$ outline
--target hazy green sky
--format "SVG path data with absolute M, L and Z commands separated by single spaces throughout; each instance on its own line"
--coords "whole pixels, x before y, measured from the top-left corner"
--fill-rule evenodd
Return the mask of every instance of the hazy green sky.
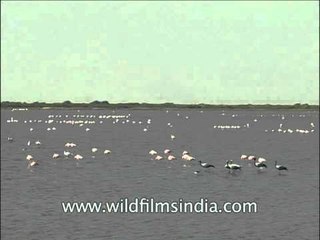
M 268 1 L 261 2 L 245 1 L 163 2 L 132 1 L 124 2 L 79 2 L 47 1 L 9 2 L 3 1 L 1 13 L 1 90 L 2 100 L 31 102 L 36 101 L 59 102 L 66 100 L 77 102 L 87 102 L 95 100 L 107 100 L 114 103 L 121 102 L 157 102 L 192 103 L 294 103 L 298 102 L 318 104 L 319 99 L 319 14 L 317 1 L 284 2 Z

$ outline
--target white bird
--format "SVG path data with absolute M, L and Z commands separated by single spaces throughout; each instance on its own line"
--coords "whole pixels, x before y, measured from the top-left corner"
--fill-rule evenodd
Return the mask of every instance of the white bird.
M 28 165 L 28 168 L 39 165 L 37 161 L 33 160 L 31 160 Z
M 189 154 L 189 152 L 187 151 L 183 151 L 182 155 Z
M 151 155 L 156 155 L 158 153 L 154 150 L 150 150 L 149 153 Z
M 27 155 L 26 158 L 26 160 L 31 161 L 33 158 L 33 156 L 31 155 Z
M 259 163 L 266 162 L 266 159 L 264 158 L 259 157 L 257 160 Z
M 112 152 L 110 150 L 106 150 L 105 149 L 104 154 L 110 154 Z
M 94 153 L 97 152 L 98 149 L 97 148 L 93 148 L 90 150 Z
M 69 157 L 71 154 L 72 153 L 68 151 L 64 151 L 64 155 L 65 157 Z
M 170 155 L 166 158 L 170 161 L 173 160 L 176 160 L 176 157 L 172 155 Z
M 155 157 L 155 160 L 162 160 L 164 158 L 162 156 L 158 155 Z
M 74 156 L 74 159 L 79 160 L 83 159 L 84 158 L 80 155 L 78 154 Z
M 31 145 L 31 141 L 30 140 L 27 142 L 27 146 L 30 146 Z
M 34 143 L 37 145 L 41 145 L 41 142 L 39 140 Z
M 70 148 L 78 146 L 74 143 L 69 143 L 68 141 L 65 145 L 65 147 L 70 147 Z
M 195 160 L 195 158 L 187 154 L 184 154 L 182 157 L 183 160 L 190 161 Z
M 173 139 L 177 138 L 173 135 L 169 136 L 171 137 L 171 140 L 175 140 Z
M 248 156 L 248 160 L 251 161 L 256 159 L 256 157 L 252 155 L 250 156 Z
M 166 149 L 165 148 L 164 153 L 167 154 L 171 153 L 171 150 L 170 149 Z
M 60 155 L 58 153 L 54 153 L 52 157 L 54 159 L 56 159 L 60 157 Z
M 246 155 L 241 155 L 240 159 L 243 160 L 248 160 L 248 156 Z
M 9 142 L 13 142 L 13 138 L 11 137 L 9 137 L 7 138 Z

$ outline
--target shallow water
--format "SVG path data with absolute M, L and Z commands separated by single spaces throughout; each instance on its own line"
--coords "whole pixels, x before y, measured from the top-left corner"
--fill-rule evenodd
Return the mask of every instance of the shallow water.
M 314 111 L 203 110 L 179 110 L 115 110 L 57 110 L 1 111 L 1 235 L 2 239 L 195 239 L 318 239 L 319 215 L 319 113 Z M 258 205 L 258 213 L 227 214 L 183 213 L 176 214 L 144 213 L 135 214 L 123 213 L 100 214 L 96 213 L 62 213 L 61 201 L 114 201 L 125 198 L 146 197 L 162 201 L 176 201 L 181 198 L 185 200 L 196 201 L 203 197 L 215 202 L 256 201 Z M 65 142 L 75 142 L 78 147 L 68 150 L 85 156 L 80 162 L 71 159 L 52 160 L 52 154 L 56 152 L 63 154 Z M 253 154 L 267 159 L 268 168 L 260 172 L 240 159 L 241 154 Z M 86 120 L 96 120 L 95 124 L 80 126 L 73 126 L 56 122 L 65 119 L 72 119 L 76 114 L 95 115 L 95 118 L 82 118 Z M 196 162 L 188 163 L 189 167 L 182 167 L 186 163 L 180 159 L 183 150 L 188 150 L 196 159 L 215 164 L 215 169 L 203 169 Z M 171 149 L 178 160 L 174 161 L 152 161 L 148 153 L 152 148 L 162 154 L 165 148 Z M 230 174 L 224 167 L 227 158 L 243 165 L 242 171 L 236 174 Z M 27 154 L 32 154 L 39 162 L 39 166 L 28 170 L 25 158 Z M 129 115 L 128 118 L 120 119 L 118 123 L 113 124 L 114 119 L 98 118 L 99 115 Z M 282 122 L 282 129 L 305 129 L 310 133 L 285 133 L 276 131 Z M 274 160 L 288 167 L 289 172 L 279 175 L 274 167 Z M 240 125 L 240 129 L 221 129 L 212 125 Z M 40 140 L 43 145 L 27 147 L 27 140 L 35 141 Z M 103 149 L 109 149 L 113 152 L 106 157 L 103 153 Z M 43 119 L 42 123 L 29 123 L 29 119 L 36 120 Z M 61 118 L 48 118 L 49 114 L 62 115 Z M 98 147 L 98 152 L 94 154 L 90 151 L 92 147 Z M 19 121 L 16 123 L 7 123 L 11 117 Z M 48 127 L 56 127 L 56 131 L 47 131 Z M 50 119 L 55 121 L 50 124 L 43 122 Z M 13 142 L 8 142 L 7 137 L 13 137 Z M 177 137 L 173 140 L 169 139 L 171 134 Z M 193 173 L 197 170 L 201 170 L 197 176 Z M 314 128 L 310 125 L 311 121 L 315 124 Z M 151 118 L 151 124 L 146 123 Z M 248 122 L 250 127 L 244 127 Z M 88 127 L 91 131 L 84 131 Z M 168 126 L 169 121 L 173 127 Z

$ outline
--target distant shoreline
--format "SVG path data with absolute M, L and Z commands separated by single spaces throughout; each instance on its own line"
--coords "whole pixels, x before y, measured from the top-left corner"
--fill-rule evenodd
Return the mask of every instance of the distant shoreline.
M 73 103 L 69 101 L 64 102 L 60 103 L 54 103 L 36 102 L 32 103 L 18 102 L 13 102 L 5 101 L 1 103 L 1 109 L 10 108 L 40 108 L 51 109 L 64 108 L 87 108 L 110 109 L 120 108 L 129 109 L 154 109 L 173 108 L 177 108 L 181 109 L 185 108 L 190 109 L 267 109 L 287 109 L 310 110 L 319 110 L 319 105 L 299 104 L 285 105 L 275 104 L 277 105 L 269 104 L 241 104 L 237 105 L 219 104 L 185 104 L 163 103 L 158 104 L 146 103 L 120 103 L 114 104 L 106 102 L 107 101 L 102 102 L 96 101 L 89 103 Z

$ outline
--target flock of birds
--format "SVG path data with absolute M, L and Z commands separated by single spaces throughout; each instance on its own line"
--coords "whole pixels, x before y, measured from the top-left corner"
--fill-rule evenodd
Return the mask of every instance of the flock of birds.
M 93 114 L 89 115 L 80 113 L 79 109 L 76 114 L 49 114 L 46 119 L 31 119 L 22 121 L 25 124 L 35 124 L 42 123 L 47 124 L 46 130 L 51 132 L 56 130 L 57 124 L 62 124 L 74 127 L 85 128 L 86 132 L 90 131 L 89 125 L 102 124 L 106 121 L 112 121 L 112 124 L 134 124 L 141 125 L 144 133 L 150 130 L 151 120 L 150 118 L 145 121 L 141 121 L 130 119 L 131 114 L 121 115 L 112 114 L 110 115 L 103 114 L 97 115 Z M 64 146 L 66 148 L 58 152 L 52 152 L 52 159 L 74 159 L 78 161 L 84 158 L 77 149 L 77 144 L 73 142 L 66 142 Z M 259 171 L 267 168 L 266 159 L 261 157 L 256 157 L 252 155 L 242 155 L 240 159 L 248 162 L 250 166 L 256 167 Z M 152 156 L 152 160 L 162 160 L 166 159 L 170 161 L 177 160 L 170 149 L 166 149 L 163 151 L 164 155 L 163 157 L 154 150 L 150 150 L 149 154 Z M 283 129 L 283 123 L 280 122 L 279 129 L 275 130 L 273 129 L 269 132 L 274 132 L 291 133 L 295 132 L 300 133 L 313 133 L 315 126 L 312 122 L 310 123 L 311 129 Z M 251 124 L 259 121 L 256 117 L 252 123 L 229 125 L 213 125 L 213 128 L 219 130 L 250 128 Z M 227 160 L 224 166 L 230 172 L 242 170 L 242 165 L 236 164 L 231 160 Z M 30 153 L 26 157 L 28 168 L 39 166 L 39 161 L 34 158 Z M 191 155 L 188 151 L 184 151 L 181 156 L 181 159 L 185 161 L 196 161 L 196 158 Z M 215 168 L 214 164 L 203 162 L 199 160 L 199 166 L 203 168 Z M 274 167 L 280 172 L 289 170 L 284 166 L 279 164 L 275 160 Z M 20 121 L 12 117 L 6 121 L 8 123 L 17 123 Z M 278 114 L 278 115 L 273 114 L 272 117 L 280 117 L 283 121 L 286 116 Z M 176 116 L 188 120 L 190 116 L 182 116 L 178 112 Z M 93 146 L 90 151 L 95 154 L 99 149 Z M 111 154 L 111 150 L 106 149 L 102 152 L 106 155 Z M 27 147 L 22 150 L 26 151 L 31 145 L 30 139 L 27 143 Z M 37 146 L 43 144 L 38 140 L 32 143 Z M 12 109 L 12 111 L 28 111 L 28 109 Z M 175 134 L 169 134 L 172 141 L 176 139 Z M 170 128 L 174 127 L 172 123 L 168 121 L 167 126 Z M 7 137 L 9 142 L 13 142 L 15 140 L 11 137 Z M 29 128 L 30 133 L 34 131 L 34 126 Z M 232 114 L 231 117 L 234 118 L 238 117 L 238 114 Z M 223 111 L 220 115 L 224 116 L 227 114 Z M 300 117 L 305 117 L 304 113 L 297 116 Z M 197 175 L 200 171 L 193 172 Z M 168 109 L 165 113 L 169 113 Z M 261 119 L 264 115 L 260 115 Z M 270 131 L 266 129 L 265 132 Z M 96 156 L 92 156 L 93 159 Z
M 253 155 L 241 155 L 240 159 L 245 160 L 249 162 L 250 167 L 252 161 L 254 166 L 259 170 L 267 168 L 266 162 L 266 158 L 258 157 L 258 158 Z M 149 153 L 152 157 L 151 156 L 151 160 L 163 160 L 167 159 L 169 161 L 178 160 L 172 153 L 171 149 L 166 149 L 162 152 L 165 154 L 165 157 L 159 155 L 157 151 L 153 150 L 150 150 Z M 64 150 L 62 154 L 54 152 L 52 155 L 52 159 L 59 159 L 63 157 L 66 159 L 74 158 L 76 160 L 82 160 L 83 156 L 79 154 L 72 153 L 71 151 Z M 227 160 L 224 167 L 229 170 L 230 174 L 233 171 L 242 169 L 242 165 L 237 164 L 232 162 L 234 160 Z M 25 157 L 28 162 L 28 169 L 39 165 L 39 163 L 30 153 Z M 185 161 L 195 161 L 196 159 L 187 151 L 183 151 L 182 154 L 181 159 Z M 216 167 L 212 164 L 198 160 L 199 164 L 202 168 L 214 168 Z M 275 167 L 279 172 L 284 171 L 288 171 L 287 167 L 277 164 L 277 161 L 275 161 Z M 72 142 L 68 142 L 63 145 L 67 148 L 74 148 L 78 145 Z M 98 148 L 94 147 L 90 149 L 92 153 L 96 153 L 98 150 Z M 111 150 L 105 149 L 103 153 L 107 155 L 111 154 Z M 38 140 L 33 143 L 37 146 L 41 145 L 41 142 Z M 13 142 L 13 137 L 8 137 L 8 142 Z M 30 139 L 27 143 L 27 147 L 31 145 Z M 198 174 L 201 172 L 198 170 L 193 173 Z M 91 158 L 95 158 L 94 154 Z M 188 165 L 182 165 L 185 167 Z M 26 150 L 25 148 L 22 150 Z
M 259 171 L 267 168 L 266 161 L 266 159 L 261 157 L 257 157 L 253 155 L 241 155 L 240 159 L 248 161 L 250 166 L 253 165 L 249 162 L 253 162 L 254 167 L 256 167 Z M 153 149 L 149 151 L 149 153 L 152 157 L 151 156 L 151 160 L 163 160 L 167 159 L 168 161 L 177 160 L 177 158 L 173 155 L 171 150 L 169 149 L 165 149 L 163 153 L 165 154 L 165 157 L 162 156 L 158 154 L 158 152 Z M 230 174 L 234 172 L 232 171 L 240 170 L 242 169 L 242 165 L 237 164 L 232 162 L 234 161 L 232 160 L 227 160 L 225 165 L 224 168 L 228 169 Z M 182 160 L 189 161 L 196 161 L 195 157 L 194 157 L 187 151 L 183 151 L 181 158 Z M 206 169 L 211 168 L 216 168 L 213 164 L 205 162 L 198 160 L 198 162 L 201 167 Z M 274 167 L 279 171 L 279 175 L 282 171 L 288 171 L 288 168 L 284 166 L 279 164 L 275 160 Z M 193 174 L 198 174 L 201 172 L 198 170 L 193 172 L 195 173 Z M 183 166 L 186 167 L 185 163 Z
M 63 155 L 55 152 L 55 153 L 52 154 L 52 159 L 60 159 L 64 157 L 65 159 L 69 159 L 73 157 L 76 160 L 82 160 L 83 158 L 83 156 L 77 153 L 77 154 L 67 150 L 63 150 Z M 27 162 L 28 160 L 28 165 L 27 167 L 28 169 L 32 167 L 40 165 L 38 164 L 40 163 L 36 160 L 34 158 L 31 154 L 28 154 L 26 157 Z M 65 144 L 65 148 L 73 148 L 77 146 L 78 145 L 72 142 L 68 142 Z M 107 155 L 111 154 L 111 150 L 107 149 L 102 152 L 106 155 Z M 98 150 L 98 148 L 94 147 L 90 149 L 92 153 L 96 153 Z M 41 145 L 41 142 L 36 140 L 35 145 Z M 31 142 L 29 140 L 27 144 L 29 147 L 31 144 Z M 8 141 L 13 141 L 13 138 L 8 138 Z M 91 158 L 95 158 L 94 154 Z M 26 150 L 25 148 L 22 150 Z

